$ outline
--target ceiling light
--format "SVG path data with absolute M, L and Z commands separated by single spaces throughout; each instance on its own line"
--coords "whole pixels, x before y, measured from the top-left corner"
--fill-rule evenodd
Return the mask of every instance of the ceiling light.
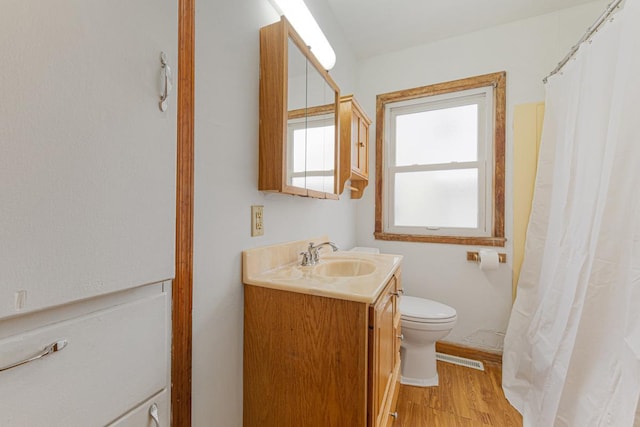
M 270 0 L 280 14 L 284 15 L 311 50 L 314 55 L 327 71 L 334 67 L 336 60 L 335 52 L 309 10 L 302 0 Z

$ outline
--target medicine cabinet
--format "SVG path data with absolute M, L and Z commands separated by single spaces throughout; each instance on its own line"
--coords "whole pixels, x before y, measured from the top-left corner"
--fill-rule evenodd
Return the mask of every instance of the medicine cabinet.
M 339 155 L 338 139 L 339 131 L 339 89 L 286 19 L 282 17 L 280 21 L 260 29 L 260 70 L 259 181 L 258 188 L 262 191 L 270 191 L 319 198 L 338 199 Z

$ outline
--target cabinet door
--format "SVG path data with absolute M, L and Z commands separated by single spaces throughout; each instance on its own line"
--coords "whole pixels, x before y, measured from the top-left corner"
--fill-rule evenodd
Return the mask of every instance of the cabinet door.
M 0 16 L 0 94 L 0 270 L 0 318 L 20 314 L 174 277 L 176 130 L 176 89 L 170 93 L 166 112 L 159 109 L 160 94 L 165 81 L 160 56 L 162 50 L 172 71 L 174 85 L 177 68 L 177 2 L 146 0 L 60 0 L 56 1 L 21 0 L 4 2 Z
M 399 310 L 400 299 L 400 295 L 405 293 L 402 287 L 401 269 L 398 269 L 394 275 L 395 280 L 394 287 L 394 292 L 396 297 L 394 299 L 394 326 L 395 346 L 394 350 L 395 360 L 395 367 L 398 367 L 400 363 L 400 350 L 402 339 L 403 339 L 401 327 L 401 314 Z
M 394 321 L 396 309 L 395 282 L 395 276 L 390 281 L 374 306 L 373 321 L 373 354 L 372 361 L 373 365 L 372 376 L 372 417 L 373 425 L 377 426 L 387 421 L 388 414 L 384 413 L 384 409 L 387 405 L 387 399 L 391 399 L 390 391 L 397 359 L 396 354 L 396 339 Z
M 358 133 L 358 142 L 357 169 L 364 177 L 368 177 L 368 143 L 369 125 L 364 119 L 360 118 L 359 120 Z
M 382 402 L 387 392 L 393 369 L 395 362 L 394 352 L 396 339 L 394 333 L 393 321 L 394 313 L 394 297 L 391 295 L 385 296 L 384 302 L 377 314 L 378 319 L 378 324 L 376 329 L 378 334 L 379 349 L 378 380 L 379 387 L 377 391 L 377 398 L 379 402 Z
M 354 109 L 352 109 L 351 122 L 351 166 L 353 170 L 359 170 L 359 140 L 358 136 L 360 128 L 361 121 L 358 115 L 356 114 Z
M 154 295 L 78 317 L 59 321 L 43 327 L 18 333 L 0 340 L 0 368 L 29 358 L 49 344 L 64 340 L 68 343 L 63 349 L 36 360 L 0 372 L 0 425 L 10 427 L 28 426 L 32 427 L 47 426 L 102 426 L 115 419 L 149 397 L 163 390 L 168 385 L 168 340 L 169 304 L 167 292 L 156 292 Z

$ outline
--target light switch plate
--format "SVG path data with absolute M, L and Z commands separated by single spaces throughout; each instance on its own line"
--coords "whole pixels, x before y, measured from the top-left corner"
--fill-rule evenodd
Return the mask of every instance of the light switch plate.
M 263 209 L 263 205 L 251 205 L 251 236 L 260 236 L 264 235 Z

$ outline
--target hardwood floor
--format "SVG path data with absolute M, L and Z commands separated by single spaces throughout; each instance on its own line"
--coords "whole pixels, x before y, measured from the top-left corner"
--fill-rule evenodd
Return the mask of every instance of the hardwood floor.
M 501 364 L 483 361 L 486 371 L 482 371 L 445 362 L 437 361 L 438 367 L 440 386 L 423 388 L 401 385 L 397 407 L 398 417 L 393 427 L 458 427 L 497 426 L 501 427 L 522 426 L 522 417 L 509 403 L 504 396 L 501 386 Z

